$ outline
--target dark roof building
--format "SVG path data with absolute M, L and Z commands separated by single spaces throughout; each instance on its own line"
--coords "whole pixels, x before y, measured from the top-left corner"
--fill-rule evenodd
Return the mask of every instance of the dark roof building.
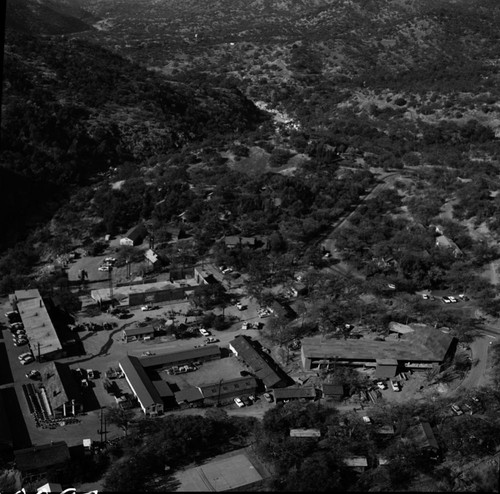
M 317 337 L 303 339 L 301 353 L 304 369 L 308 370 L 322 368 L 327 369 L 336 365 L 353 365 L 376 364 L 380 362 L 387 372 L 394 372 L 394 362 L 408 368 L 423 369 L 430 368 L 443 363 L 451 358 L 455 352 L 457 341 L 456 339 L 433 328 L 421 327 L 412 332 L 407 334 L 397 340 L 389 341 L 379 341 L 362 339 L 356 340 L 341 340 L 333 339 L 325 340 Z
M 124 237 L 120 241 L 120 245 L 140 245 L 148 234 L 148 232 L 144 224 L 142 222 L 128 230 Z
M 334 401 L 340 401 L 344 398 L 345 394 L 343 385 L 331 384 L 322 384 L 322 388 L 323 398 Z
M 164 404 L 159 392 L 147 375 L 138 357 L 128 356 L 118 363 L 124 374 L 127 381 L 134 394 L 138 400 L 141 407 L 145 415 L 157 415 L 163 413 L 164 409 Z
M 144 357 L 140 359 L 140 362 L 144 368 L 168 366 L 187 364 L 197 360 L 204 361 L 217 359 L 221 358 L 220 346 L 215 345 L 208 345 L 203 347 L 175 352 L 166 353 L 148 357 Z
M 52 469 L 56 467 L 61 466 L 70 458 L 69 450 L 66 441 L 59 441 L 48 444 L 40 445 L 14 451 L 16 467 L 20 470 L 24 477 L 33 474 L 42 474 L 46 473 L 48 469 Z
M 52 362 L 41 369 L 42 384 L 54 415 L 59 415 L 66 416 L 75 414 L 83 410 L 82 403 L 82 394 L 80 385 L 76 380 L 67 364 L 56 362 Z
M 243 359 L 252 369 L 258 379 L 262 380 L 267 389 L 286 386 L 288 381 L 288 377 L 277 364 L 273 361 L 271 357 L 256 348 L 249 338 L 243 335 L 239 335 L 229 343 L 230 350 L 237 356 Z
M 281 388 L 273 390 L 274 397 L 275 399 L 275 403 L 286 400 L 312 400 L 316 399 L 317 394 L 315 388 L 311 386 L 307 386 L 302 387 L 292 386 L 293 387 Z
M 178 405 L 187 404 L 194 404 L 196 403 L 201 404 L 203 401 L 203 395 L 200 389 L 196 387 L 192 386 L 183 389 L 180 391 L 175 393 L 175 400 Z

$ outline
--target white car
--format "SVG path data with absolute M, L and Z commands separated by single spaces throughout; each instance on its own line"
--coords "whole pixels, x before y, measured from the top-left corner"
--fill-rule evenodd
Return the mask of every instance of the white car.
M 387 287 L 392 290 L 395 290 L 396 288 L 395 284 L 393 284 L 389 283 L 388 285 L 387 283 Z
M 20 354 L 18 357 L 19 360 L 21 361 L 27 358 L 27 357 L 31 357 L 32 356 L 31 352 L 25 352 L 27 353 Z
M 371 424 L 371 419 L 367 416 L 363 416 L 362 418 L 365 423 L 367 424 Z
M 376 383 L 379 389 L 384 390 L 388 387 L 381 381 L 379 381 Z
M 244 309 L 244 305 L 240 302 L 239 301 L 236 305 L 237 309 L 241 311 L 242 310 Z
M 451 407 L 453 412 L 458 416 L 463 414 L 463 410 L 457 405 L 456 404 L 452 404 Z
M 87 369 L 86 372 L 89 379 L 94 379 L 94 373 L 92 369 Z
M 112 257 L 109 257 L 105 258 L 104 262 L 107 263 L 115 263 L 116 261 L 116 259 Z
M 200 332 L 202 336 L 210 336 L 210 332 L 203 328 L 200 328 L 199 331 Z
M 447 297 L 446 296 L 442 297 L 442 299 L 443 303 L 447 304 L 451 303 L 451 300 Z
M 247 330 L 249 328 L 249 324 L 246 320 L 245 322 L 243 322 L 242 326 L 242 330 Z
M 25 357 L 21 362 L 22 365 L 26 365 L 32 362 L 34 362 L 34 360 L 33 356 L 29 355 L 30 356 Z
M 108 271 L 112 268 L 108 265 L 102 265 L 98 267 L 98 270 L 101 271 Z
M 431 297 L 427 294 L 425 292 L 423 295 L 422 293 L 422 298 L 425 300 L 427 300 Z
M 240 398 L 236 397 L 238 398 L 234 398 L 234 401 L 236 405 L 240 408 L 245 406 L 243 402 Z
M 448 300 L 449 299 L 451 303 L 457 303 L 457 299 L 453 296 L 448 296 Z
M 153 307 L 151 305 L 147 304 L 148 305 L 141 306 L 141 311 L 148 311 L 153 309 Z

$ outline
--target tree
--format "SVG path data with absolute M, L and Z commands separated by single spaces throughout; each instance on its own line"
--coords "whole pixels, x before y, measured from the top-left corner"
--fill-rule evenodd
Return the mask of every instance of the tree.
M 124 409 L 119 406 L 107 407 L 105 414 L 107 421 L 116 425 L 123 430 L 125 435 L 127 435 L 130 423 L 130 422 L 135 416 L 134 411 L 129 409 Z

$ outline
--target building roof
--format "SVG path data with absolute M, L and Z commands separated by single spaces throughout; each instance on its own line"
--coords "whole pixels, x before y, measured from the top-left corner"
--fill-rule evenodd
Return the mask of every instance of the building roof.
M 14 296 L 15 300 L 19 301 L 24 300 L 36 298 L 40 297 L 40 294 L 38 289 L 28 289 L 26 290 L 17 290 L 14 292 Z
M 328 396 L 343 396 L 344 394 L 344 389 L 343 385 L 327 384 L 323 384 L 322 387 L 323 395 Z
M 389 331 L 401 334 L 405 334 L 410 333 L 414 331 L 410 326 L 406 325 L 393 321 L 392 320 L 389 324 Z
M 395 429 L 393 425 L 387 424 L 388 425 L 383 425 L 374 430 L 376 434 L 385 435 L 394 435 L 395 433 Z
M 150 262 L 153 264 L 157 262 L 159 259 L 158 255 L 151 249 L 148 249 L 145 253 L 145 258 Z
M 200 390 L 205 398 L 214 398 L 219 396 L 223 396 L 227 394 L 231 394 L 237 391 L 243 393 L 247 393 L 254 392 L 257 387 L 257 380 L 253 377 L 245 377 L 229 380 L 221 380 L 220 382 L 209 384 L 202 384 L 198 386 Z
M 128 356 L 120 361 L 119 364 L 125 374 L 128 381 L 129 381 L 134 392 L 144 408 L 157 404 L 163 404 L 163 401 L 158 391 L 147 375 L 138 357 Z
M 432 428 L 428 422 L 422 421 L 407 430 L 406 437 L 414 441 L 420 448 L 425 449 L 439 449 L 439 446 L 434 434 Z
M 301 387 L 291 386 L 293 387 L 281 388 L 273 390 L 275 400 L 284 399 L 293 399 L 308 398 L 312 399 L 316 398 L 316 389 L 311 386 L 307 386 Z
M 326 358 L 334 358 L 364 361 L 369 360 L 391 359 L 415 361 L 442 362 L 454 339 L 450 336 L 432 328 L 421 328 L 395 341 L 376 341 L 363 338 L 356 340 L 339 340 L 335 339 L 325 340 L 320 337 L 304 338 L 302 342 L 301 354 L 307 358 L 321 359 Z
M 30 342 L 31 347 L 35 356 L 39 354 L 42 357 L 62 350 L 62 347 L 45 305 L 42 298 L 37 290 L 29 290 L 29 292 L 37 295 L 33 298 L 25 298 L 18 301 L 17 307 Z
M 174 396 L 174 394 L 170 386 L 166 381 L 160 380 L 154 380 L 156 381 L 152 381 L 152 383 L 162 398 L 170 398 Z
M 193 386 L 182 389 L 181 391 L 175 393 L 175 399 L 178 404 L 180 404 L 183 402 L 187 402 L 189 403 L 198 401 L 203 400 L 203 395 L 201 391 L 196 387 Z
M 226 458 L 220 459 L 176 473 L 176 479 L 180 481 L 180 485 L 177 489 L 178 492 L 215 492 L 235 490 L 239 490 L 250 487 L 251 485 L 261 481 L 263 477 L 246 454 L 239 454 Z
M 216 345 L 209 345 L 198 348 L 195 348 L 176 352 L 172 352 L 141 358 L 140 361 L 144 368 L 164 366 L 178 362 L 195 360 L 199 358 L 213 357 L 217 356 L 220 357 L 220 348 Z
M 148 233 L 147 229 L 143 223 L 139 223 L 133 227 L 128 230 L 124 237 L 129 239 L 133 241 L 134 242 L 140 239 L 143 239 Z
M 123 330 L 124 334 L 128 337 L 142 335 L 147 334 L 145 335 L 154 334 L 155 331 L 153 327 L 149 326 L 145 327 L 129 328 Z
M 321 437 L 321 433 L 319 429 L 318 429 L 317 429 L 295 428 L 297 429 L 290 429 L 290 437 Z
M 22 472 L 28 472 L 42 469 L 61 464 L 70 458 L 69 450 L 66 441 L 58 441 L 23 449 L 14 451 L 15 461 L 18 469 Z
M 351 467 L 367 467 L 368 465 L 368 461 L 366 457 L 360 456 L 356 456 L 358 457 L 349 457 L 344 459 L 344 462 L 346 466 Z
M 71 402 L 73 400 L 78 403 L 81 402 L 81 390 L 79 384 L 74 377 L 68 365 L 57 362 L 52 362 L 41 369 L 42 382 L 52 409 L 58 409 L 65 403 Z
M 269 356 L 265 356 L 258 350 L 254 346 L 250 340 L 244 335 L 240 335 L 230 342 L 230 345 L 237 353 L 252 369 L 258 378 L 262 380 L 267 388 L 270 388 L 285 383 L 284 375 L 282 378 L 282 372 L 279 368 Z M 272 364 L 267 360 L 267 359 L 271 360 Z

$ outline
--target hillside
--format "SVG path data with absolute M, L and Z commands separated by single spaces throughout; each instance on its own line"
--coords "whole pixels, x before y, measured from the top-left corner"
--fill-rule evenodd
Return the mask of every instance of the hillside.
M 6 23 L 7 27 L 22 32 L 30 34 L 55 35 L 84 31 L 91 29 L 91 24 L 99 20 L 80 6 L 78 0 L 49 0 L 42 2 L 35 0 L 7 0 Z
M 31 181 L 62 186 L 61 195 L 71 193 L 67 187 L 82 184 L 97 173 L 126 163 L 137 164 L 146 159 L 180 149 L 186 144 L 206 139 L 219 138 L 252 128 L 263 118 L 262 113 L 236 89 L 197 84 L 169 82 L 161 75 L 85 41 L 45 37 L 36 37 L 9 30 L 5 41 L 2 134 L 0 166 Z

